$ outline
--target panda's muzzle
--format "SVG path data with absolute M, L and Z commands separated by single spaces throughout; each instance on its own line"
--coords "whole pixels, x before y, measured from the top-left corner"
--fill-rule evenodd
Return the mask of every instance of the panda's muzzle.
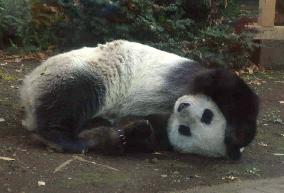
M 188 103 L 181 103 L 178 107 L 177 111 L 180 112 L 184 109 L 190 106 L 190 104 Z
M 188 136 L 188 137 L 192 135 L 191 132 L 190 127 L 184 125 L 180 125 L 178 129 L 178 130 L 181 135 Z

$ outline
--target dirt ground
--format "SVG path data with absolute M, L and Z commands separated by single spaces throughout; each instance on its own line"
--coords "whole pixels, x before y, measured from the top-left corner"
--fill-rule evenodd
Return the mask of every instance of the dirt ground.
M 77 155 L 57 153 L 31 142 L 27 134 L 21 125 L 22 110 L 18 102 L 18 88 L 24 75 L 33 69 L 38 63 L 30 61 L 7 63 L 0 61 L 0 158 L 0 192 L 32 193 L 39 192 L 65 193 L 114 192 L 143 192 L 147 193 L 156 192 L 166 192 L 179 191 L 198 186 L 208 186 L 236 181 L 240 181 L 269 178 L 284 176 L 284 76 L 284 72 L 274 71 L 258 72 L 251 75 L 246 75 L 245 79 L 254 87 L 261 98 L 261 111 L 258 123 L 258 134 L 255 141 L 246 149 L 241 160 L 236 162 L 220 159 L 213 159 L 192 155 L 182 155 L 172 152 L 158 152 L 151 154 L 136 153 L 120 156 L 109 156 L 92 153 L 85 155 Z M 2 160 L 7 157 L 15 160 Z

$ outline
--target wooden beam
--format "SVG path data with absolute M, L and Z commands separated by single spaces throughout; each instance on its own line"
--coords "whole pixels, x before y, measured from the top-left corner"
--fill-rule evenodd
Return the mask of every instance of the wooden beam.
M 270 27 L 274 26 L 275 14 L 275 12 L 276 0 L 259 0 L 259 16 L 258 21 L 259 25 L 266 27 Z
M 283 70 L 284 68 L 284 54 L 283 56 L 284 50 L 284 41 L 276 40 L 262 40 L 261 43 L 260 55 L 259 62 L 260 65 L 271 69 L 279 69 Z
M 265 27 L 260 26 L 254 26 L 254 30 L 255 28 L 257 31 L 255 38 L 255 39 L 262 40 L 284 40 L 284 26 Z

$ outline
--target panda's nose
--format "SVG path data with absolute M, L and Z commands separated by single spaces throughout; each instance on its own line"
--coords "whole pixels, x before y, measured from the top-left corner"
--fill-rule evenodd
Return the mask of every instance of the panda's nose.
M 188 103 L 181 103 L 178 107 L 177 111 L 180 112 L 184 109 L 190 106 L 190 104 Z

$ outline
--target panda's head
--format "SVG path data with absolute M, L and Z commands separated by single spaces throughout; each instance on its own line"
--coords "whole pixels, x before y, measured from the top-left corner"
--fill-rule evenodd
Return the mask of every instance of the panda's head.
M 175 104 L 174 111 L 169 121 L 168 128 L 168 136 L 171 144 L 174 148 L 176 150 L 183 153 L 191 153 L 204 155 L 212 157 L 222 157 L 226 155 L 226 146 L 224 142 L 225 137 L 226 123 L 225 118 L 222 113 L 218 107 L 211 98 L 204 95 L 187 95 L 178 99 Z
M 241 156 L 241 149 L 246 146 L 254 139 L 256 132 L 256 122 L 259 109 L 259 101 L 258 97 L 248 85 L 240 78 L 236 74 L 224 69 L 211 69 L 203 71 L 195 77 L 190 91 L 190 95 L 184 96 L 178 99 L 175 105 L 173 114 L 169 121 L 168 134 L 171 143 L 175 149 L 181 152 L 201 154 L 213 157 L 221 157 L 225 156 L 231 159 L 238 160 Z

